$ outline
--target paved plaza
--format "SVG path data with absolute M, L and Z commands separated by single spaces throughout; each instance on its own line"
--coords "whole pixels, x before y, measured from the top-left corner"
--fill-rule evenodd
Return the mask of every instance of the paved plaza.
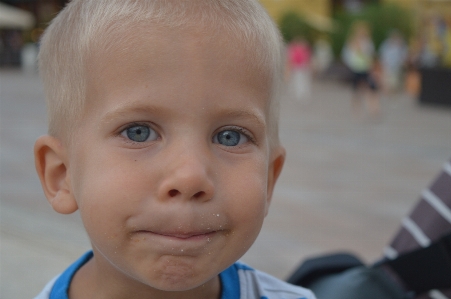
M 355 252 L 367 262 L 375 261 L 398 228 L 402 217 L 407 214 L 417 200 L 422 189 L 428 185 L 451 154 L 451 109 L 418 105 L 417 101 L 404 94 L 385 96 L 382 101 L 382 114 L 380 119 L 372 119 L 364 115 L 357 117 L 351 113 L 350 104 L 351 91 L 347 85 L 334 81 L 315 81 L 310 102 L 298 102 L 288 97 L 282 98 L 281 117 L 281 138 L 288 151 L 286 164 L 276 189 L 270 211 L 259 238 L 243 259 L 252 266 L 284 279 L 303 258 L 327 252 L 342 250 Z M 47 132 L 43 91 L 37 74 L 4 69 L 0 74 L 0 289 L 0 299 L 34 298 L 48 280 L 60 272 L 90 247 L 77 213 L 72 215 L 60 215 L 53 211 L 45 199 L 35 172 L 32 151 L 35 138 Z

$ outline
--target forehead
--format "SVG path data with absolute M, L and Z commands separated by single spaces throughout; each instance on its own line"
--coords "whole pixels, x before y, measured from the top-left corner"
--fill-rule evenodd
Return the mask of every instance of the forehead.
M 115 109 L 114 106 L 130 106 L 134 103 L 141 108 L 151 104 L 155 107 L 177 107 L 177 113 L 180 117 L 188 112 L 201 115 L 214 108 L 224 111 L 242 111 L 261 115 L 261 122 L 270 124 L 271 75 L 268 68 L 258 63 L 254 57 L 254 49 L 229 32 L 205 27 L 188 26 L 181 28 L 172 28 L 152 26 L 142 26 L 125 35 L 115 32 L 108 41 L 103 51 L 99 50 L 95 51 L 88 61 L 87 95 L 84 113 L 87 117 L 96 117 Z M 184 109 L 185 105 L 193 105 L 199 109 Z M 95 115 L 88 111 L 98 111 Z
M 215 28 L 207 25 L 189 24 L 185 26 L 171 27 L 147 23 L 143 23 L 133 28 L 118 30 L 96 43 L 96 47 L 87 60 L 88 82 L 95 82 L 100 78 L 109 77 L 109 80 L 117 80 L 119 84 L 123 83 L 121 75 L 128 72 L 142 72 L 146 74 L 145 78 L 150 78 L 160 81 L 171 81 L 181 75 L 186 76 L 184 81 L 189 85 L 191 75 L 203 73 L 209 81 L 216 79 L 218 84 L 223 80 L 233 77 L 237 83 L 243 84 L 257 92 L 269 102 L 272 84 L 272 74 L 269 66 L 259 62 L 255 55 L 257 41 L 243 41 L 243 37 L 238 33 L 229 31 L 223 28 Z M 188 90 L 190 86 L 185 86 Z
M 261 56 L 270 56 L 270 52 L 262 55 L 264 41 L 255 36 L 251 37 L 242 30 L 227 28 L 226 24 L 209 22 L 197 23 L 193 21 L 172 26 L 164 24 L 154 23 L 150 21 L 141 21 L 134 23 L 126 23 L 125 27 L 114 23 L 109 32 L 99 32 L 99 36 L 95 37 L 93 42 L 92 51 L 88 57 L 91 62 L 99 61 L 99 58 L 109 58 L 109 54 L 122 55 L 122 59 L 137 60 L 143 52 L 151 50 L 151 52 L 146 52 L 146 59 L 159 58 L 164 58 L 179 49 L 201 56 L 207 59 L 219 52 L 227 54 L 223 60 L 239 59 L 244 62 L 243 66 L 250 67 L 268 76 L 272 71 L 271 66 L 261 61 Z M 186 60 L 190 57 L 180 57 Z

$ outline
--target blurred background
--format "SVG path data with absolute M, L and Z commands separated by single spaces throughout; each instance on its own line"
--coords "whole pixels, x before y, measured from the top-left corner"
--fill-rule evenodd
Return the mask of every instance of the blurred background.
M 286 165 L 276 189 L 272 206 L 261 233 L 255 244 L 242 260 L 284 280 L 304 258 L 334 251 L 344 250 L 353 252 L 369 263 L 378 260 L 400 226 L 402 218 L 408 214 L 418 200 L 422 190 L 427 187 L 451 156 L 451 0 L 261 0 L 282 31 L 287 47 L 286 93 L 282 99 L 280 126 L 282 141 L 288 152 Z M 47 281 L 62 271 L 79 256 L 89 249 L 89 243 L 77 214 L 63 216 L 54 212 L 45 199 L 35 172 L 32 151 L 35 139 L 46 132 L 46 115 L 43 91 L 36 69 L 36 57 L 39 47 L 39 38 L 48 23 L 68 1 L 64 0 L 0 0 L 0 299 L 31 298 L 41 290 Z M 358 67 L 365 66 L 366 82 L 354 82 L 356 70 L 349 61 L 346 49 L 351 49 L 356 42 L 355 36 L 364 37 L 368 57 L 357 61 Z

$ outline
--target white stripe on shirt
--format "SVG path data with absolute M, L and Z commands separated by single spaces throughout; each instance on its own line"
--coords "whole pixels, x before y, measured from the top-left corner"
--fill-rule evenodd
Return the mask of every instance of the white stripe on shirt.
M 425 200 L 445 219 L 451 224 L 451 209 L 446 205 L 442 202 L 442 200 L 429 190 L 427 189 L 422 192 L 422 195 Z
M 405 229 L 407 229 L 417 242 L 419 244 L 423 247 L 425 247 L 429 246 L 431 242 L 429 238 L 425 235 L 419 226 L 409 218 L 407 217 L 402 220 L 402 224 Z
M 448 297 L 443 294 L 443 293 L 438 290 L 432 290 L 427 294 L 433 299 L 449 299 Z
M 390 246 L 386 246 L 383 251 L 385 256 L 389 259 L 392 260 L 398 257 L 399 254 L 397 250 Z

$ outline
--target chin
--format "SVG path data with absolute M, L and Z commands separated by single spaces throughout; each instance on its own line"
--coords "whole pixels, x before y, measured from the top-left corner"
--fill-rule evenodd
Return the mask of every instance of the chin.
M 153 286 L 158 289 L 164 291 L 187 291 L 198 287 L 210 281 L 214 277 L 208 277 L 203 273 L 197 273 L 193 268 L 186 265 L 174 265 L 170 266 L 162 271 L 158 271 L 158 274 L 156 275 L 157 281 L 154 280 Z

